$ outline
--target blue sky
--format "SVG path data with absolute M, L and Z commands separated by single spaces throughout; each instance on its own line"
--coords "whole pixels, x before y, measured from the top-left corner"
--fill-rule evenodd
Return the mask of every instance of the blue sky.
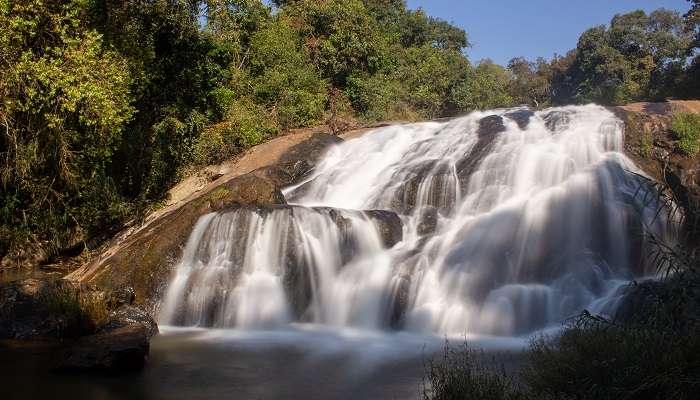
M 640 9 L 651 11 L 658 8 L 674 9 L 684 13 L 689 9 L 689 2 L 685 0 L 460 0 L 407 0 L 408 6 L 413 9 L 421 7 L 429 14 L 452 22 L 466 30 L 473 47 L 466 51 L 470 59 L 475 62 L 483 58 L 490 58 L 499 64 L 506 64 L 511 58 L 523 55 L 531 60 L 539 56 L 550 58 L 554 53 L 561 54 L 576 46 L 579 35 L 588 28 L 596 25 L 608 23 L 615 14 Z

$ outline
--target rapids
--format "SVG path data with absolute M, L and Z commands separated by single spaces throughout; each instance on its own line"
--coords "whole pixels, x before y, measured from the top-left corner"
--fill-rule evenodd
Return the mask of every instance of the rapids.
M 280 330 L 294 323 L 368 330 L 401 330 L 419 334 L 521 336 L 556 325 L 586 309 L 603 314 L 613 313 L 622 285 L 633 279 L 654 274 L 644 261 L 645 244 L 642 233 L 650 228 L 663 235 L 665 222 L 656 217 L 658 206 L 637 196 L 641 172 L 623 153 L 623 123 L 603 107 L 591 105 L 542 110 L 508 109 L 479 112 L 447 121 L 388 126 L 332 147 L 304 181 L 283 191 L 290 206 L 270 207 L 245 207 L 203 216 L 193 230 L 161 306 L 160 322 L 167 325 L 232 328 L 247 330 Z M 402 235 L 396 243 L 384 241 L 380 222 L 365 210 L 390 210 L 400 216 Z

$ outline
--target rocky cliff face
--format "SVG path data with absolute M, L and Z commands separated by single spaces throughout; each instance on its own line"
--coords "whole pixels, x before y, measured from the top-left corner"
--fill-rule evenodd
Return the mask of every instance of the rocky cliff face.
M 613 107 L 612 111 L 625 122 L 625 151 L 650 177 L 666 185 L 671 189 L 674 200 L 684 211 L 686 218 L 686 228 L 692 231 L 700 216 L 698 212 L 700 208 L 700 154 L 693 156 L 687 156 L 678 150 L 678 141 L 670 131 L 669 127 L 673 114 L 683 112 L 700 113 L 700 101 L 670 101 L 662 103 L 637 103 L 619 107 Z

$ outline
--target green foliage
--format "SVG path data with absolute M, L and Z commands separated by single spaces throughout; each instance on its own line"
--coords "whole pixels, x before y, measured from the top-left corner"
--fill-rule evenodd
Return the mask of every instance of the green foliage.
M 450 100 L 453 89 L 468 79 L 472 68 L 467 59 L 463 57 L 461 53 L 453 50 L 443 50 L 430 46 L 426 46 L 407 49 L 398 69 L 399 79 L 406 85 L 408 102 L 423 118 L 434 118 L 456 110 L 452 110 Z
M 591 28 L 581 35 L 576 48 L 563 57 L 556 56 L 549 62 L 539 58 L 535 63 L 519 58 L 512 59 L 508 67 L 513 76 L 510 91 L 516 102 L 540 105 L 549 103 L 558 105 L 593 102 L 609 105 L 619 105 L 637 101 L 658 101 L 670 97 L 695 98 L 700 87 L 699 60 L 693 49 L 697 48 L 697 9 L 693 9 L 684 17 L 673 11 L 659 9 L 648 14 L 641 10 L 615 16 L 607 27 L 603 25 Z
M 321 79 L 303 50 L 301 37 L 283 20 L 274 24 L 270 24 L 252 36 L 251 41 L 250 72 L 253 77 L 253 97 L 256 102 L 276 111 L 279 125 L 283 129 L 314 125 L 320 121 L 327 102 L 325 82 Z
M 600 399 L 638 398 L 653 399 L 693 399 L 700 388 L 700 363 L 695 355 L 700 351 L 700 340 L 697 334 L 685 335 L 675 331 L 654 329 L 647 326 L 621 326 L 587 316 L 555 338 L 540 338 L 532 343 L 529 353 L 529 361 L 523 373 L 523 380 L 534 393 L 555 398 Z
M 0 69 L 0 123 L 5 134 L 2 138 L 0 171 L 3 205 L 0 223 L 6 228 L 1 232 L 30 233 L 35 240 L 48 240 L 53 247 L 61 247 L 76 236 L 95 234 L 106 223 L 119 219 L 127 208 L 107 174 L 111 159 L 121 139 L 122 126 L 130 120 L 134 112 L 128 88 L 131 80 L 124 59 L 104 46 L 100 35 L 94 31 L 83 28 L 79 21 L 80 1 L 46 3 L 38 0 L 25 0 L 0 4 L 0 50 L 3 65 Z M 0 252 L 29 238 L 22 234 L 3 237 Z M 96 187 L 103 191 L 101 201 L 94 201 Z M 119 210 L 118 215 L 108 216 L 111 210 Z M 95 214 L 106 217 L 95 220 Z
M 679 147 L 684 154 L 692 156 L 696 155 L 700 150 L 700 115 L 689 113 L 679 113 L 674 115 L 670 127 L 671 132 L 676 136 L 679 141 Z
M 388 73 L 379 73 L 374 75 L 364 74 L 353 75 L 348 78 L 344 92 L 356 112 L 361 119 L 370 122 L 385 120 L 412 120 L 417 118 L 407 101 L 407 90 L 396 74 Z
M 672 94 L 675 89 L 671 83 L 678 79 L 683 70 L 691 43 L 691 36 L 683 27 L 684 21 L 677 12 L 660 9 L 648 15 L 641 10 L 616 16 L 612 19 L 609 28 L 601 26 L 590 29 L 583 34 L 579 40 L 571 74 L 577 88 L 574 98 L 581 102 L 595 101 L 605 104 L 620 104 L 647 99 L 658 99 Z
M 513 100 L 509 92 L 508 87 L 510 80 L 505 69 L 489 60 L 483 60 L 479 64 L 468 76 L 452 88 L 449 99 L 451 103 L 451 108 L 455 110 L 463 111 L 481 110 L 509 106 L 513 104 Z
M 333 84 L 343 86 L 346 80 L 354 71 L 364 71 L 371 74 L 383 69 L 389 62 L 386 39 L 361 0 L 331 0 L 320 2 L 312 0 L 298 0 L 283 8 L 284 17 L 290 19 L 305 41 L 307 51 L 322 77 L 330 80 Z
M 550 88 L 552 79 L 549 65 L 543 58 L 538 58 L 534 63 L 530 62 L 520 56 L 511 60 L 508 65 L 508 69 L 513 78 L 509 85 L 509 91 L 514 97 L 514 101 L 518 104 L 526 104 L 538 107 L 548 105 L 550 98 Z
M 230 109 L 225 121 L 209 127 L 203 131 L 194 144 L 192 151 L 194 165 L 208 165 L 218 163 L 238 154 L 245 149 L 259 144 L 277 134 L 278 130 L 271 117 L 265 108 L 250 102 L 236 102 Z

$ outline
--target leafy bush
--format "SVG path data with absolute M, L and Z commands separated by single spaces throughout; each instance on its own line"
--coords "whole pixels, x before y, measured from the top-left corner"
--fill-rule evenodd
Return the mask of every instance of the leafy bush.
M 700 361 L 696 356 L 700 350 L 700 339 L 697 334 L 691 336 L 683 335 L 677 332 L 652 329 L 645 326 L 623 326 L 604 321 L 597 321 L 584 325 L 579 323 L 565 330 L 560 336 L 553 338 L 541 338 L 533 342 L 529 354 L 529 363 L 523 371 L 523 380 L 533 392 L 556 398 L 599 399 L 643 398 L 648 399 L 693 399 L 700 389 Z
M 700 149 L 700 115 L 689 113 L 679 113 L 674 115 L 670 127 L 671 132 L 676 136 L 679 141 L 679 147 L 684 154 L 693 156 L 697 154 Z
M 192 150 L 194 165 L 206 165 L 215 164 L 234 156 L 246 149 L 261 143 L 278 133 L 278 129 L 273 119 L 263 107 L 250 102 L 239 101 L 233 104 L 225 121 L 206 128 L 196 140 Z
M 121 215 L 110 215 L 111 211 L 122 207 L 123 200 L 107 176 L 112 157 L 120 141 L 123 127 L 131 118 L 134 112 L 129 91 L 131 78 L 124 58 L 104 45 L 102 36 L 80 24 L 81 1 L 51 2 L 21 0 L 7 3 L 0 7 L 0 52 L 3 62 L 0 74 L 0 128 L 4 133 L 0 139 L 0 183 L 3 205 L 0 221 L 2 237 L 0 252 L 12 247 L 26 244 L 27 240 L 48 242 L 49 251 L 60 248 L 79 238 L 76 232 L 92 235 L 103 229 L 95 220 L 107 223 L 120 219 Z M 102 201 L 93 202 L 91 193 L 97 186 L 104 190 Z
M 349 76 L 344 92 L 352 106 L 362 120 L 369 122 L 385 120 L 415 120 L 419 118 L 407 102 L 407 91 L 395 74 L 382 74 L 373 75 L 363 74 Z
M 303 49 L 301 36 L 289 26 L 285 19 L 273 24 L 269 24 L 251 37 L 250 73 L 252 77 L 253 97 L 256 102 L 275 110 L 279 126 L 284 129 L 308 126 L 319 123 L 325 109 L 327 100 L 326 91 L 326 84 L 321 78 Z

